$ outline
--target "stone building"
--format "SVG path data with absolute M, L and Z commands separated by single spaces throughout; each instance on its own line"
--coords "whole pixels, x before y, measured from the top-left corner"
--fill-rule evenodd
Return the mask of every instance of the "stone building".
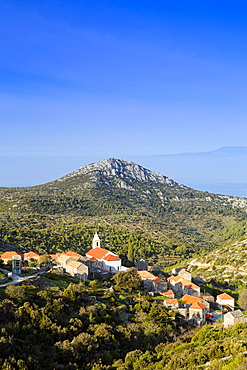
M 136 261 L 136 267 L 137 271 L 148 271 L 148 264 L 145 260 L 141 259 L 141 260 Z
M 157 277 L 151 273 L 152 272 L 141 270 L 143 271 L 138 271 L 138 273 L 141 279 L 142 279 L 143 285 L 146 290 L 150 292 L 162 292 L 167 290 L 167 283 L 163 280 L 161 278 Z
M 32 251 L 28 251 L 30 252 L 24 253 L 23 257 L 24 261 L 28 261 L 27 262 L 34 260 L 38 262 L 40 261 L 40 255 L 37 253 Z
M 88 266 L 75 260 L 70 260 L 67 264 L 65 268 L 66 272 L 69 273 L 73 276 L 75 276 L 83 279 L 84 281 L 87 280 L 88 274 Z
M 179 303 L 177 299 L 175 298 L 171 299 L 164 300 L 164 302 L 163 302 L 166 307 L 173 308 L 177 308 L 179 307 Z
M 164 291 L 160 293 L 166 297 L 166 298 L 170 299 L 175 298 L 175 295 L 173 291 L 171 290 L 167 290 L 169 291 Z
M 206 311 L 207 313 L 206 307 L 203 303 L 199 302 L 195 303 L 193 303 L 189 308 L 189 320 L 191 320 L 195 326 L 202 325 L 204 325 L 206 322 Z
M 237 323 L 242 323 L 246 322 L 244 315 L 241 310 L 237 309 L 239 310 L 227 312 L 224 316 L 224 328 L 228 328 L 228 327 L 232 326 Z
M 178 275 L 176 276 L 171 276 L 167 279 L 169 287 L 172 289 L 176 296 L 180 298 L 181 297 L 185 294 L 196 296 L 200 296 L 200 287 L 195 284 L 189 280 L 185 279 Z
M 190 281 L 192 280 L 192 276 L 191 273 L 186 270 L 187 269 L 182 268 L 178 273 L 178 275 L 187 280 Z

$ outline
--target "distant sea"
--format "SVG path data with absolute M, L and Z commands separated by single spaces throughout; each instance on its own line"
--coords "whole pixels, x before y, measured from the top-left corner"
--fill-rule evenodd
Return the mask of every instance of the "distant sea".
M 203 183 L 197 184 L 199 183 L 186 183 L 186 186 L 189 186 L 197 190 L 206 191 L 210 193 L 220 194 L 227 195 L 242 197 L 246 197 L 247 199 L 247 184 L 245 183 Z

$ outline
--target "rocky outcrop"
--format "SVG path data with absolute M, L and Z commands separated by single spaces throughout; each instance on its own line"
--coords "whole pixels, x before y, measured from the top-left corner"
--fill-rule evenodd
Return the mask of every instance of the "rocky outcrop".
M 117 177 L 122 179 L 126 178 L 135 180 L 140 181 L 151 181 L 169 185 L 173 186 L 177 183 L 169 178 L 157 172 L 151 171 L 141 166 L 130 161 L 122 160 L 113 158 L 109 158 L 95 163 L 84 166 L 73 172 L 65 176 L 57 181 L 63 181 L 69 178 L 84 175 L 89 175 L 92 180 L 95 180 L 99 177 L 104 176 L 108 178 Z

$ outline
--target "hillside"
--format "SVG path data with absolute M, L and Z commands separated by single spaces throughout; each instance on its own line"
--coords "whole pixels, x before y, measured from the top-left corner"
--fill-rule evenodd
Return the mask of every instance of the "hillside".
M 198 191 L 177 183 L 173 180 L 159 173 L 151 171 L 132 162 L 111 158 L 85 166 L 57 180 L 39 186 L 18 188 L 0 188 L 0 218 L 4 232 L 11 232 L 13 228 L 24 227 L 28 228 L 34 218 L 40 221 L 33 221 L 38 229 L 52 227 L 62 224 L 97 224 L 115 225 L 146 236 L 173 248 L 180 248 L 180 254 L 195 252 L 201 249 L 213 249 L 225 239 L 220 233 L 224 228 L 236 225 L 239 222 L 247 219 L 247 199 L 219 195 Z
M 18 370 L 28 369 L 43 370 L 63 369 L 68 370 L 170 370 L 188 369 L 193 370 L 246 370 L 247 339 L 247 323 L 237 324 L 230 329 L 224 330 L 222 324 L 207 325 L 196 328 L 185 327 L 179 320 L 179 315 L 175 312 L 164 310 L 162 301 L 156 301 L 157 297 L 146 296 L 136 279 L 133 288 L 133 277 L 137 273 L 133 270 L 127 273 L 132 277 L 124 286 L 117 285 L 117 280 L 102 284 L 94 280 L 83 284 L 78 284 L 78 279 L 52 273 L 32 278 L 31 282 L 17 286 L 10 286 L 0 290 L 0 312 L 1 316 L 0 329 L 0 368 Z
M 246 260 L 247 250 L 247 230 L 246 223 L 242 222 L 237 226 L 231 228 L 225 232 L 225 238 L 230 237 L 229 239 L 218 248 L 209 253 L 204 253 L 199 257 L 193 259 L 190 263 L 190 270 L 195 274 L 202 276 L 207 282 L 213 279 L 224 284 L 230 284 L 233 286 L 244 287 L 247 283 L 247 264 Z

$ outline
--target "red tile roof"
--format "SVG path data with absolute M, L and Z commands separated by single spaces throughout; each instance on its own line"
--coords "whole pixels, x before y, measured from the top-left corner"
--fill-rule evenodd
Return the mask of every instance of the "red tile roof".
M 24 253 L 24 259 L 27 258 L 36 258 L 41 256 L 37 253 L 32 251 L 31 251 L 30 252 Z
M 65 254 L 69 256 L 75 257 L 79 257 L 81 256 L 77 253 L 72 251 L 67 251 Z
M 206 307 L 203 303 L 199 302 L 195 303 L 193 303 L 190 307 L 190 309 L 202 309 Z
M 21 254 L 14 251 L 6 251 L 8 252 L 4 252 L 1 256 L 1 259 L 11 260 L 13 256 L 17 256 L 16 255 L 22 256 Z
M 151 281 L 153 281 L 153 282 L 157 284 L 163 280 L 158 277 L 157 277 Z
M 179 282 L 183 280 L 183 278 L 179 276 L 171 276 L 167 278 L 168 281 L 172 281 Z
M 173 299 L 169 299 L 163 302 L 165 303 L 163 304 L 170 305 L 178 304 L 178 300 L 175 298 Z
M 174 292 L 171 290 L 166 291 L 162 292 L 162 295 L 166 296 L 170 296 L 173 295 L 174 297 Z
M 195 289 L 193 290 L 198 289 L 199 289 L 199 286 L 198 286 L 190 281 L 186 279 L 182 279 L 180 282 L 180 284 L 181 284 L 185 287 L 191 289 Z
M 108 253 L 109 253 L 109 251 L 105 249 L 98 247 L 99 248 L 94 248 L 90 250 L 86 253 L 87 256 L 96 258 L 98 260 L 102 258 Z
M 202 301 L 202 299 L 198 297 L 190 296 L 192 295 L 185 294 L 181 299 L 181 301 L 183 301 L 188 304 L 192 304 L 197 303 Z
M 88 260 L 89 260 L 93 262 L 96 262 L 98 260 L 96 258 L 92 257 L 87 259 Z
M 155 279 L 155 276 L 151 273 L 148 271 L 142 270 L 144 271 L 138 271 L 138 273 L 142 280 L 143 279 Z
M 120 258 L 114 255 L 110 254 L 106 255 L 108 256 L 103 257 L 103 260 L 108 261 L 117 261 L 122 260 Z
M 217 298 L 220 298 L 222 300 L 231 300 L 235 299 L 226 293 L 221 293 L 223 294 L 217 295 Z

